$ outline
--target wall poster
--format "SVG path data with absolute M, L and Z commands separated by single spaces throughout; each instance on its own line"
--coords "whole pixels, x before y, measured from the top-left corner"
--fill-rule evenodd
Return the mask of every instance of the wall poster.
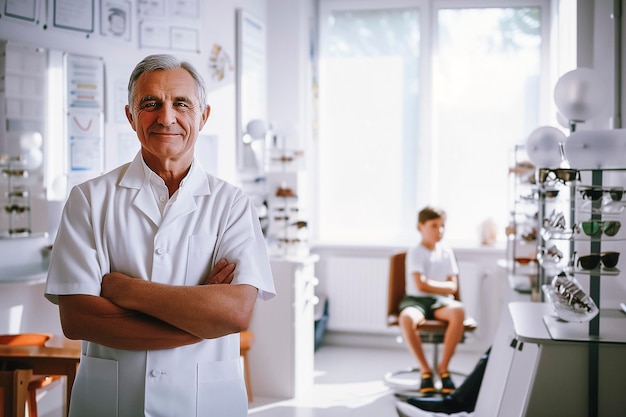
M 73 185 L 101 174 L 104 168 L 104 148 L 103 137 L 104 115 L 104 64 L 102 58 L 77 55 L 66 54 L 65 59 L 66 110 L 67 163 L 68 189 Z

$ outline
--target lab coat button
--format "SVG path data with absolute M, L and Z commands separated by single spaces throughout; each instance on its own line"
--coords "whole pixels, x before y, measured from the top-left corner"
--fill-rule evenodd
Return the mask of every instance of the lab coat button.
M 157 255 L 161 255 L 167 252 L 166 251 L 164 248 L 157 248 L 156 251 Z
M 151 375 L 154 377 L 159 377 L 161 374 L 162 373 L 161 370 L 157 369 L 155 369 L 151 371 Z

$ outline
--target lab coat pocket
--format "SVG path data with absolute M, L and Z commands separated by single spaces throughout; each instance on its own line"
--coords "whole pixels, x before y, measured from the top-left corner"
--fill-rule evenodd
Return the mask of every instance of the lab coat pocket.
M 198 392 L 197 396 L 198 402 L 198 416 L 215 416 L 244 417 L 248 415 L 248 403 L 244 380 L 243 379 L 240 358 L 206 363 L 198 366 Z
M 214 262 L 213 255 L 217 239 L 217 235 L 193 235 L 189 237 L 189 250 L 187 264 L 187 273 L 185 279 L 185 285 L 194 285 L 203 284 Z
M 86 416 L 95 417 L 114 417 L 118 416 L 118 361 L 98 358 L 82 355 L 79 368 L 72 392 L 70 411 L 69 415 L 72 417 L 82 417 Z

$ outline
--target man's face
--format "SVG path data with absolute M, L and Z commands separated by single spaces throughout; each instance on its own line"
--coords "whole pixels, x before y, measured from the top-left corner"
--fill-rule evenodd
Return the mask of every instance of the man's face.
M 196 85 L 193 78 L 187 71 L 181 68 L 169 70 L 160 70 L 143 73 L 136 82 L 131 110 L 127 105 L 126 111 L 127 117 L 132 127 L 136 131 L 142 147 L 142 154 L 147 161 L 155 159 L 161 161 L 186 161 L 190 162 L 193 158 L 193 149 L 199 133 L 209 116 L 210 108 L 198 102 Z

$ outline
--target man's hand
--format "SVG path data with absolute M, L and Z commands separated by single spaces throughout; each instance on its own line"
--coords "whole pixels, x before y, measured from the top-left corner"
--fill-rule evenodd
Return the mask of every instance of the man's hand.
M 230 284 L 234 278 L 235 263 L 229 263 L 225 258 L 221 258 L 215 265 L 208 275 L 207 279 L 204 283 L 205 285 L 216 284 Z

